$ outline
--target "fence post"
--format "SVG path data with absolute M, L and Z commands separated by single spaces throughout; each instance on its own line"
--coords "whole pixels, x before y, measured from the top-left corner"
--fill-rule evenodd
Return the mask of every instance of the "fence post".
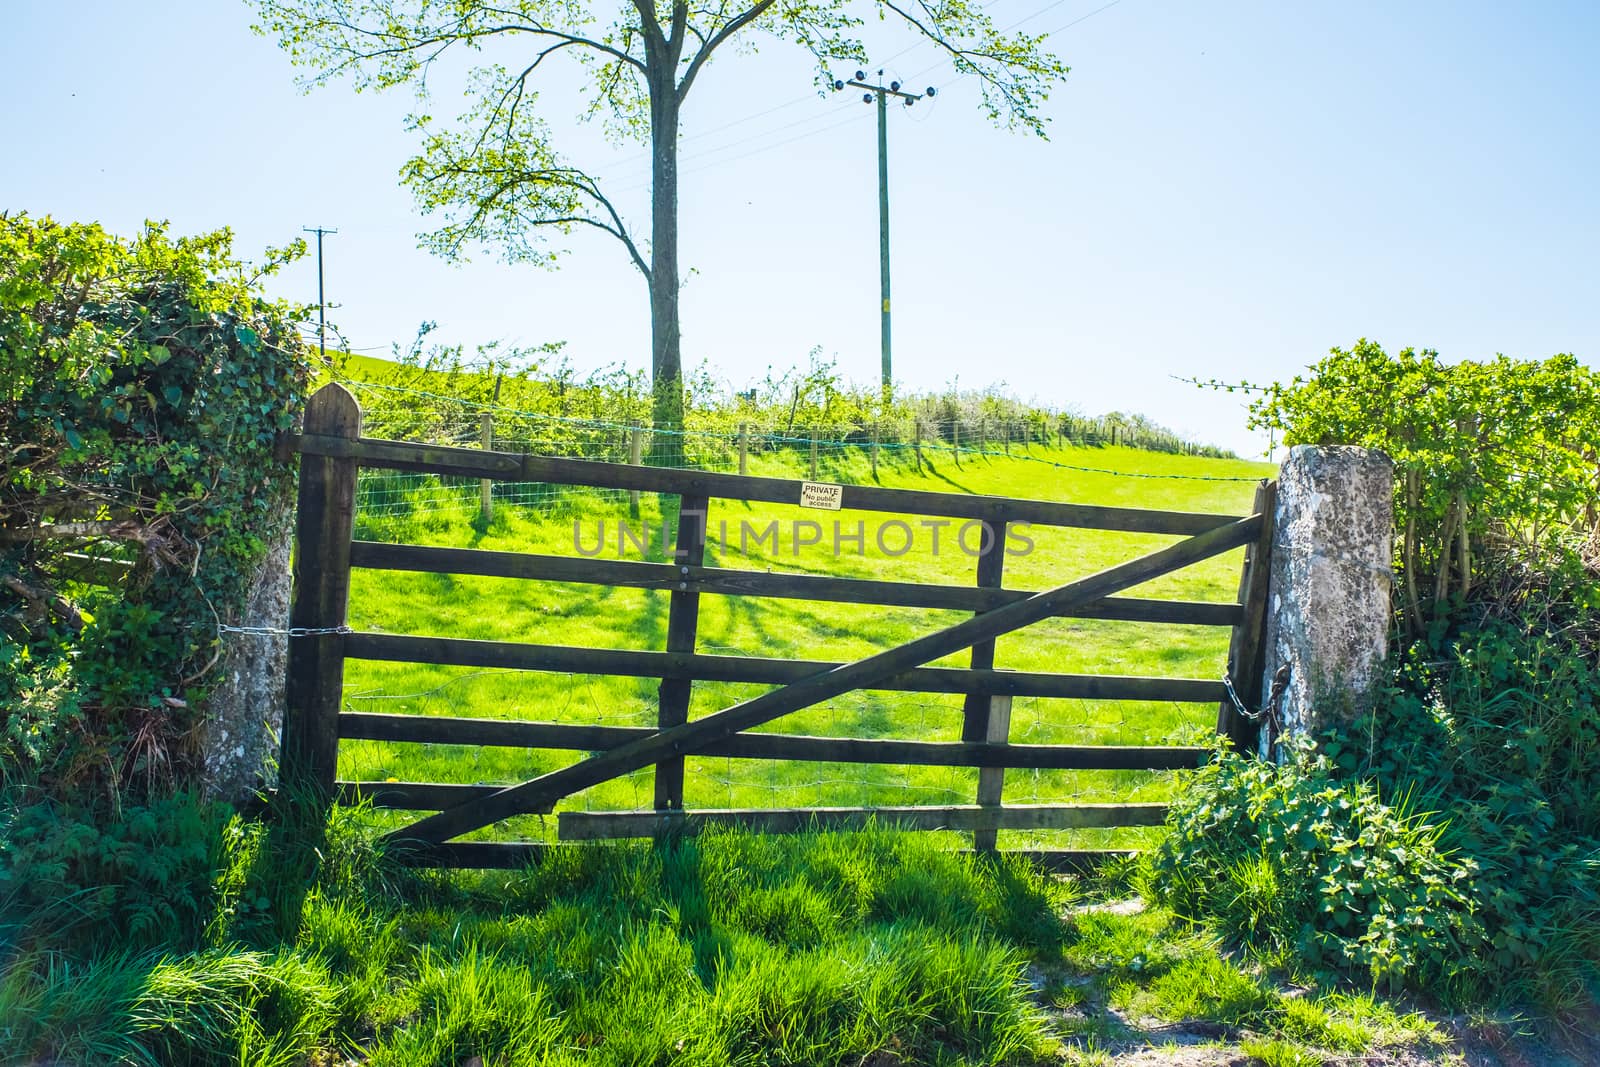
M 960 425 L 960 420 L 958 415 L 953 419 L 952 426 L 952 456 L 955 464 L 958 468 L 961 466 L 960 455 L 960 437 L 959 433 Z
M 343 635 L 335 631 L 346 626 L 358 463 L 353 459 L 302 455 L 298 490 L 291 629 L 328 631 L 290 638 L 289 647 L 280 780 L 296 797 L 312 792 L 320 801 L 331 801 L 335 783 L 344 667 Z M 342 386 L 330 382 L 311 397 L 306 406 L 304 434 L 355 439 L 360 437 L 361 413 L 357 401 Z
M 879 424 L 874 420 L 871 429 L 871 439 L 870 454 L 871 474 L 875 480 L 878 474 L 879 444 Z
M 630 428 L 629 449 L 629 463 L 636 466 L 640 465 L 642 460 L 642 440 L 643 432 L 641 427 L 634 426 Z M 629 494 L 630 506 L 630 517 L 638 518 L 640 514 L 640 492 L 632 489 Z
M 1275 482 L 1263 481 L 1256 490 L 1251 513 L 1264 515 L 1262 531 L 1256 543 L 1246 546 L 1246 555 L 1239 585 L 1238 602 L 1242 608 L 1242 619 L 1232 630 L 1227 665 L 1228 675 L 1242 701 L 1252 710 L 1260 706 L 1262 658 L 1274 517 Z M 1256 727 L 1242 716 L 1230 700 L 1224 700 L 1219 708 L 1218 733 L 1226 737 L 1243 753 L 1255 751 Z
M 913 444 L 916 467 L 918 473 L 922 473 L 922 466 L 923 462 L 922 457 L 920 427 L 920 417 L 914 417 L 912 426 Z
M 480 515 L 483 525 L 491 523 L 493 513 L 492 490 L 492 479 L 480 479 Z M 485 411 L 480 416 L 481 446 L 486 451 L 491 451 L 493 447 L 493 418 L 491 412 Z
M 738 471 L 740 475 L 747 475 L 748 441 L 748 423 L 740 422 L 738 429 Z
M 681 497 L 675 548 L 672 560 L 683 579 L 671 595 L 666 643 L 666 652 L 692 654 L 696 645 L 699 593 L 689 590 L 688 571 L 703 565 L 709 514 L 709 497 L 685 494 Z M 692 692 L 692 680 L 685 678 L 669 678 L 662 681 L 658 690 L 658 726 L 663 730 L 686 723 Z M 682 756 L 657 761 L 654 777 L 654 805 L 657 810 L 682 809 L 684 769 Z
M 1007 744 L 1009 739 L 1012 697 L 1008 695 L 997 695 L 989 698 L 988 720 L 984 741 L 994 744 Z M 1005 771 L 1004 767 L 980 767 L 978 776 L 977 803 L 981 806 L 1000 806 L 1002 802 Z M 973 846 L 975 851 L 990 852 L 997 850 L 997 831 L 992 829 L 973 831 Z
M 964 702 L 963 741 L 970 743 L 992 740 L 996 725 L 993 713 L 998 701 L 1004 699 L 1002 722 L 999 727 L 1002 739 L 1009 734 L 1010 700 L 979 692 L 968 694 Z M 981 551 L 985 546 L 981 534 L 976 579 L 979 588 L 1000 588 L 1002 584 L 1007 523 L 1003 516 L 982 522 L 988 536 L 987 551 Z M 972 670 L 992 670 L 994 665 L 995 641 L 991 639 L 971 645 L 970 666 Z M 985 770 L 980 770 L 978 804 L 998 803 L 1003 771 L 996 769 L 996 776 L 985 777 Z M 974 849 L 993 849 L 995 840 L 994 831 L 974 832 Z M 984 799 L 992 790 L 994 800 Z
M 818 436 L 816 428 L 813 427 L 810 434 L 810 477 L 813 481 L 818 479 L 819 474 L 818 455 Z

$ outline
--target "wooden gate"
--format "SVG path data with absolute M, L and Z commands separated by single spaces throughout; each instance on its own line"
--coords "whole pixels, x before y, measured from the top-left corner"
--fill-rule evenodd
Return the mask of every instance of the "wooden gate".
M 821 488 L 799 481 L 376 440 L 361 437 L 359 406 L 346 390 L 329 384 L 310 399 L 303 433 L 290 442 L 302 457 L 282 779 L 325 797 L 366 798 L 381 807 L 435 812 L 389 836 L 418 862 L 457 866 L 503 866 L 527 862 L 544 846 L 529 842 L 460 842 L 451 839 L 516 815 L 551 812 L 563 797 L 653 765 L 654 811 L 559 812 L 559 840 L 644 836 L 725 821 L 772 832 L 857 826 L 872 818 L 913 828 L 970 831 L 978 849 L 993 849 L 997 830 L 1153 825 L 1166 814 L 1161 804 L 1002 804 L 1003 775 L 1008 768 L 1168 770 L 1195 767 L 1206 748 L 1008 744 L 1010 701 L 1015 696 L 1217 703 L 1219 731 L 1248 746 L 1251 734 L 1221 680 L 1112 677 L 994 670 L 994 639 L 1054 616 L 1231 627 L 1229 672 L 1242 681 L 1259 678 L 1273 485 L 1262 483 L 1250 516 L 1185 513 L 853 485 Z M 1182 541 L 1041 593 L 1003 588 L 1004 550 L 983 552 L 972 587 L 705 567 L 706 510 L 712 499 L 794 504 L 820 491 L 843 509 L 979 521 L 991 546 L 1002 545 L 1008 523 L 1183 536 Z M 681 498 L 675 562 L 657 563 L 354 541 L 357 472 L 364 467 L 452 476 L 677 494 Z M 346 625 L 351 567 L 580 583 L 671 591 L 665 650 L 632 651 L 354 632 Z M 660 678 L 657 728 L 346 712 L 341 708 L 344 662 L 353 659 Z M 683 810 L 683 759 L 688 755 L 980 768 L 975 804 L 931 807 Z M 848 664 L 714 655 L 695 651 L 700 598 L 706 594 L 973 611 L 971 618 Z M 340 738 L 577 750 L 591 754 L 568 766 L 513 786 L 338 781 L 336 769 Z M 960 742 L 806 736 L 746 731 L 842 694 L 871 689 L 966 695 Z M 1138 599 L 1114 594 L 1241 546 L 1248 546 L 1237 602 L 1215 603 Z M 688 719 L 691 688 L 697 681 L 765 683 L 776 688 L 701 718 Z M 926 663 L 970 648 L 967 668 L 929 668 Z

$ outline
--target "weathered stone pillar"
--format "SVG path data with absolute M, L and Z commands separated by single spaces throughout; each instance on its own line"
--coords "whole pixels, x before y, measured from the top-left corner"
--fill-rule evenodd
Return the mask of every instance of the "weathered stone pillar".
M 253 578 L 242 615 L 230 624 L 241 627 L 257 627 L 276 632 L 260 634 L 224 632 L 221 657 L 215 669 L 218 681 L 202 708 L 205 761 L 205 785 L 208 795 L 235 803 L 248 799 L 257 789 L 274 784 L 285 697 L 286 666 L 291 582 L 290 557 L 294 526 L 287 520 L 267 538 L 267 553 Z
M 1391 608 L 1394 473 L 1391 459 L 1380 451 L 1350 447 L 1295 446 L 1280 469 L 1276 497 L 1270 591 L 1266 624 L 1263 694 L 1273 693 L 1276 679 L 1281 690 L 1276 708 L 1285 734 L 1311 737 L 1340 720 L 1346 721 L 1370 709 L 1388 651 Z

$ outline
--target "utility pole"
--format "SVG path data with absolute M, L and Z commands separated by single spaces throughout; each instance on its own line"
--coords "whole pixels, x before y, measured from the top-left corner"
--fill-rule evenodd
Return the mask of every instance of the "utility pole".
M 319 356 L 325 363 L 326 355 L 325 337 L 326 325 L 326 304 L 324 292 L 323 247 L 323 235 L 337 234 L 337 230 L 320 227 L 312 228 L 303 228 L 304 232 L 315 233 L 317 244 L 317 264 L 319 320 Z
M 865 71 L 857 70 L 852 80 L 835 80 L 832 87 L 837 91 L 849 86 L 864 89 L 863 101 L 870 104 L 876 101 L 879 187 L 881 334 L 881 365 L 882 387 L 885 402 L 890 398 L 892 386 L 889 215 L 887 125 L 887 99 L 892 96 L 903 100 L 907 108 L 924 96 L 931 98 L 936 95 L 935 87 L 927 87 L 925 94 L 916 94 L 902 91 L 899 81 L 890 82 L 887 87 L 882 84 L 883 71 L 878 72 L 879 85 L 867 83 Z

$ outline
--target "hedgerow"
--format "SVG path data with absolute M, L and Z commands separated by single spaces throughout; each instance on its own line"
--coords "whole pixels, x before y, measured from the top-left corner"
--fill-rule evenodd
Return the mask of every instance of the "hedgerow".
M 129 945 L 161 942 L 204 910 L 210 869 L 207 841 L 218 814 L 193 796 L 202 762 L 198 711 L 215 679 L 220 623 L 235 623 L 267 537 L 282 524 L 293 468 L 273 455 L 276 437 L 295 423 L 309 374 L 295 309 L 257 296 L 257 281 L 300 250 L 270 251 L 266 266 L 253 272 L 231 256 L 229 231 L 175 239 L 158 223 L 125 240 L 94 226 L 0 214 L 0 553 L 0 883 L 0 922 L 26 924 L 60 945 L 81 931 L 113 924 Z

